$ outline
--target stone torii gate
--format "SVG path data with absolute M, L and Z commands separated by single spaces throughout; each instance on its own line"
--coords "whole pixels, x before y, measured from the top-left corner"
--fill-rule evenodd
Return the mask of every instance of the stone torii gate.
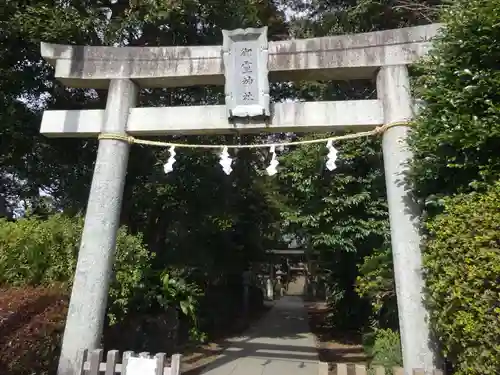
M 357 130 L 398 123 L 383 133 L 383 151 L 391 229 L 391 238 L 405 373 L 409 375 L 412 368 L 433 369 L 435 360 L 431 346 L 426 312 L 422 300 L 422 287 L 420 239 L 418 229 L 418 213 L 407 186 L 402 181 L 405 164 L 412 156 L 405 143 L 409 128 L 403 124 L 413 117 L 415 106 L 409 92 L 409 80 L 407 66 L 425 54 L 441 24 L 351 35 L 271 42 L 267 41 L 267 28 L 224 31 L 224 46 L 158 47 L 94 47 L 41 44 L 41 54 L 55 69 L 55 77 L 68 87 L 108 89 L 106 110 L 69 110 L 45 111 L 40 132 L 48 137 L 97 137 L 101 134 L 114 135 L 100 139 L 63 341 L 58 375 L 74 375 L 80 361 L 79 350 L 98 348 L 100 344 L 115 247 L 130 145 L 123 135 L 140 136 L 183 134 L 218 134 L 231 133 L 333 131 L 342 129 Z M 377 99 L 324 102 L 269 103 L 269 81 L 373 79 L 377 82 Z M 180 107 L 136 108 L 139 88 L 178 87 L 210 84 L 225 85 L 226 105 Z

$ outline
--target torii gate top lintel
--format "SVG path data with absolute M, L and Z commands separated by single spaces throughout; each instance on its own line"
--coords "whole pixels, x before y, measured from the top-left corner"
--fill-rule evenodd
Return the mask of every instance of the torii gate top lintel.
M 173 87 L 214 84 L 226 84 L 226 105 L 137 108 L 131 108 L 126 125 L 127 134 L 134 136 L 153 136 L 175 134 L 221 134 L 266 132 L 322 132 L 336 130 L 368 130 L 385 123 L 383 103 L 379 100 L 363 100 L 269 103 L 269 81 L 374 78 L 378 69 L 385 66 L 404 66 L 414 62 L 428 51 L 431 39 L 436 36 L 442 24 L 429 25 L 357 34 L 271 42 L 267 43 L 267 28 L 223 31 L 224 46 L 156 47 L 106 47 L 41 44 L 41 55 L 55 67 L 55 78 L 70 87 L 108 89 L 112 81 L 127 79 L 139 87 Z M 80 137 L 97 136 L 104 128 L 105 110 L 57 110 L 44 112 L 40 133 L 50 137 Z M 248 48 L 254 50 L 254 69 L 249 92 L 241 93 L 241 72 L 233 67 L 241 62 L 231 44 L 240 42 L 245 33 L 249 35 Z M 235 100 L 243 94 L 254 97 L 252 101 Z M 231 121 L 233 115 L 239 117 L 238 121 Z M 255 117 L 260 112 L 265 119 Z
M 153 88 L 164 87 L 182 87 L 196 85 L 224 85 L 224 67 L 221 46 L 128 47 L 84 46 L 76 46 L 41 43 L 41 56 L 55 67 L 55 77 L 68 87 L 107 89 L 111 79 L 129 78 L 141 87 Z M 300 80 L 372 78 L 377 68 L 386 65 L 409 65 L 426 53 L 429 47 L 429 41 L 435 36 L 442 24 L 429 24 L 429 25 L 357 34 L 268 42 L 268 66 L 270 80 Z

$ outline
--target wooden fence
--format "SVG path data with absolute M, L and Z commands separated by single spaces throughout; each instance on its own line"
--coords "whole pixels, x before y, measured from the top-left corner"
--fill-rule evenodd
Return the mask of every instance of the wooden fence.
M 126 375 L 180 375 L 180 370 L 181 354 L 174 354 L 168 364 L 165 353 L 158 353 L 152 357 L 147 351 L 137 354 L 130 351 L 124 352 L 121 363 L 119 363 L 119 352 L 116 350 L 111 350 L 107 352 L 106 361 L 103 363 L 103 350 L 99 349 L 88 352 L 87 350 L 83 351 L 81 365 L 77 375 L 113 375 L 117 374 Z M 386 369 L 381 366 L 373 366 L 369 369 L 364 365 L 357 364 L 335 363 L 330 371 L 328 363 L 320 361 L 318 375 L 386 375 Z M 395 367 L 391 371 L 393 375 L 405 375 L 403 368 Z M 138 360 L 145 360 L 146 367 L 140 368 L 136 366 L 132 366 L 132 362 L 138 362 Z M 424 369 L 414 369 L 411 375 L 426 375 Z M 433 371 L 433 375 L 443 375 L 442 371 L 437 369 Z
M 158 353 L 152 357 L 146 352 L 136 354 L 130 351 L 124 352 L 121 363 L 119 363 L 119 351 L 115 350 L 111 350 L 107 352 L 106 361 L 103 363 L 103 349 L 89 351 L 84 350 L 82 354 L 82 361 L 78 375 L 113 375 L 117 374 L 126 375 L 180 375 L 180 366 L 181 354 L 176 354 L 171 357 L 170 363 L 167 363 L 165 353 Z M 141 369 L 136 365 L 140 365 L 139 361 L 142 361 L 145 366 Z
M 369 369 L 364 365 L 355 364 L 349 365 L 345 363 L 339 363 L 333 364 L 333 368 L 331 371 L 329 368 L 329 364 L 325 362 L 320 362 L 319 367 L 319 375 L 326 375 L 330 374 L 337 375 L 366 375 L 370 374 L 377 375 L 386 375 L 386 369 L 382 366 L 373 366 Z M 405 375 L 403 368 L 399 367 L 395 367 L 391 369 L 393 375 Z M 426 375 L 424 369 L 414 369 L 412 375 Z M 433 371 L 433 375 L 443 375 L 442 371 L 437 369 Z

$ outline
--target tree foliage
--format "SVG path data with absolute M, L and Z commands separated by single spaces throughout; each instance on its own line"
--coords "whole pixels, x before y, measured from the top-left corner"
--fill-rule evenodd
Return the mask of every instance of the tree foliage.
M 375 322 L 377 326 L 397 328 L 397 312 L 394 296 L 391 255 L 389 243 L 388 221 L 382 158 L 379 140 L 369 139 L 343 142 L 336 145 L 339 150 L 339 168 L 330 173 L 324 171 L 323 154 L 318 146 L 302 147 L 295 150 L 289 150 L 279 159 L 283 165 L 279 178 L 284 230 L 300 237 L 317 258 L 328 285 L 328 297 L 334 312 L 332 319 L 339 327 L 358 329 Z M 291 18 L 290 33 L 296 37 L 308 37 L 372 31 L 425 24 L 437 20 L 441 1 L 345 1 L 315 0 L 310 2 L 291 2 L 290 7 L 299 13 Z M 376 91 L 372 81 L 352 81 L 348 82 L 302 82 L 295 87 L 294 96 L 303 100 L 326 100 L 373 99 Z M 380 261 L 380 271 L 371 266 Z M 329 136 L 324 134 L 314 134 L 315 138 Z M 370 303 L 375 310 L 370 314 Z M 381 254 L 377 249 L 386 248 Z
M 49 139 L 38 135 L 42 111 L 46 109 L 104 109 L 107 91 L 65 88 L 53 78 L 53 69 L 39 56 L 40 41 L 67 44 L 131 46 L 182 45 L 205 45 L 222 44 L 221 29 L 268 25 L 273 39 L 280 39 L 286 32 L 283 15 L 273 3 L 262 3 L 251 0 L 222 2 L 137 0 L 99 1 L 14 1 L 6 3 L 0 15 L 0 121 L 0 215 L 5 207 L 16 222 L 2 223 L 2 229 L 16 236 L 18 244 L 6 241 L 0 250 L 6 257 L 5 266 L 10 284 L 68 282 L 74 269 L 82 220 L 72 218 L 85 210 L 98 143 L 93 139 Z M 278 214 L 266 189 L 265 181 L 256 171 L 261 165 L 260 155 L 244 151 L 238 152 L 234 173 L 227 178 L 219 168 L 217 156 L 212 153 L 186 150 L 178 154 L 175 172 L 165 176 L 161 167 L 168 157 L 167 150 L 134 146 L 131 151 L 120 221 L 130 235 L 121 232 L 108 308 L 110 321 L 125 319 L 140 323 L 153 317 L 159 321 L 165 317 L 165 310 L 177 309 L 182 330 L 187 331 L 195 320 L 203 330 L 208 327 L 214 330 L 234 320 L 242 304 L 235 296 L 241 295 L 241 273 L 252 261 L 261 259 L 265 248 L 272 246 Z M 195 87 L 188 88 L 141 90 L 140 105 L 161 106 L 219 104 L 224 96 L 222 87 Z M 177 136 L 175 142 L 206 143 L 252 142 L 254 138 Z M 36 213 L 39 218 L 15 219 L 28 213 Z M 121 342 L 135 345 L 141 335 Z M 24 253 L 16 260 L 12 254 L 21 249 Z M 166 273 L 172 282 L 162 283 Z M 33 237 L 20 238 L 32 230 Z M 137 332 L 137 326 L 130 325 L 130 332 Z M 193 321 L 185 322 L 184 311 Z M 40 190 L 51 197 L 42 197 Z
M 84 2 L 75 0 L 60 2 L 9 2 L 0 20 L 4 40 L 0 66 L 3 79 L 1 83 L 2 115 L 0 171 L 0 192 L 12 213 L 22 201 L 30 209 L 40 205 L 40 189 L 53 196 L 52 209 L 75 215 L 85 209 L 97 145 L 96 140 L 64 139 L 46 139 L 38 134 L 42 109 L 54 109 L 105 108 L 106 91 L 64 88 L 52 78 L 53 71 L 39 56 L 40 41 L 74 44 L 111 45 L 193 45 L 221 43 L 221 29 L 267 24 L 274 36 L 285 31 L 282 15 L 272 3 L 264 4 L 254 1 L 214 2 L 114 1 Z M 161 166 L 168 157 L 166 150 L 149 148 L 133 147 L 130 155 L 121 221 L 133 233 L 141 232 L 149 250 L 158 254 L 153 265 L 161 269 L 165 264 L 202 267 L 210 279 L 215 280 L 227 273 L 239 273 L 251 259 L 258 258 L 274 235 L 274 224 L 277 213 L 264 188 L 263 179 L 255 172 L 260 160 L 258 156 L 244 151 L 238 153 L 235 170 L 241 170 L 228 178 L 218 169 L 217 156 L 207 152 L 187 151 L 179 155 L 175 173 L 164 176 Z M 156 90 L 143 90 L 140 97 L 141 105 L 167 105 L 218 104 L 222 98 L 222 89 L 217 86 Z M 192 137 L 177 137 L 176 141 L 205 142 L 238 142 L 238 138 L 230 136 L 210 138 Z
M 382 248 L 374 250 L 373 253 L 364 257 L 362 263 L 358 265 L 359 274 L 356 280 L 356 290 L 359 295 L 368 299 L 371 303 L 373 310 L 373 314 L 371 326 L 375 328 L 388 328 L 397 329 L 398 325 L 397 306 L 393 267 L 392 252 L 389 244 L 385 244 Z
M 366 320 L 366 304 L 360 300 L 355 291 L 354 286 L 358 271 L 356 265 L 376 248 L 381 246 L 387 236 L 388 223 L 381 150 L 379 140 L 375 139 L 361 139 L 339 144 L 338 168 L 331 173 L 325 169 L 325 149 L 323 145 L 312 145 L 289 150 L 280 158 L 283 168 L 280 172 L 278 181 L 283 198 L 283 208 L 282 213 L 285 230 L 296 235 L 310 250 L 320 264 L 330 289 L 328 297 L 335 312 L 333 321 L 345 328 L 359 328 L 359 323 Z
M 418 118 L 411 142 L 414 152 L 413 171 L 416 193 L 430 205 L 435 204 L 439 196 L 479 189 L 498 179 L 500 175 L 500 158 L 495 146 L 500 140 L 500 102 L 499 98 L 500 74 L 498 63 L 500 56 L 500 27 L 498 23 L 500 13 L 498 0 L 479 0 L 475 1 L 459 1 L 443 15 L 446 27 L 441 36 L 434 44 L 434 49 L 419 67 L 421 75 L 416 84 L 416 94 L 426 103 L 422 113 Z
M 312 0 L 307 2 L 301 1 L 291 2 L 290 7 L 298 13 L 297 23 L 292 25 L 292 32 L 298 36 L 317 36 L 358 33 L 414 26 L 436 22 L 439 16 L 439 10 L 442 4 L 441 0 Z

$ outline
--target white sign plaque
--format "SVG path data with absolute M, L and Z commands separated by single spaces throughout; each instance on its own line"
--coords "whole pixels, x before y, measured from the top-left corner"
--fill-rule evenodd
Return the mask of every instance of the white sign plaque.
M 131 357 L 127 361 L 126 371 L 127 375 L 156 375 L 156 371 L 157 361 L 155 358 Z
M 231 30 L 223 30 L 223 58 L 225 74 L 225 101 L 228 114 L 228 118 L 239 117 L 266 117 L 270 116 L 269 105 L 269 92 L 268 69 L 267 65 L 268 55 L 267 26 L 262 28 L 255 28 Z

